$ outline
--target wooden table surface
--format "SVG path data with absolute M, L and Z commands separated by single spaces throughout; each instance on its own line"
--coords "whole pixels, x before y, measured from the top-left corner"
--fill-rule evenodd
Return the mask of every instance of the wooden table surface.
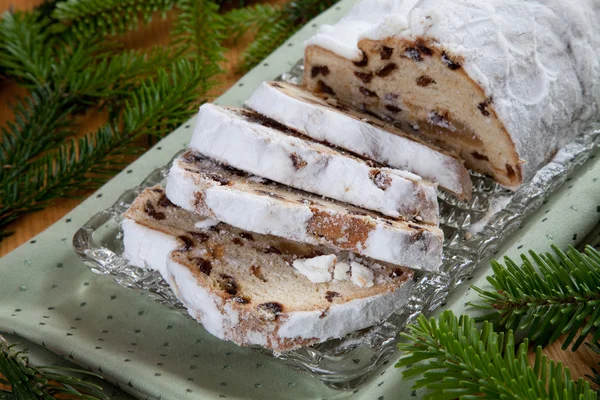
M 10 229 L 15 232 L 12 236 L 0 242 L 0 257 L 6 254 L 42 231 L 60 219 L 83 200 L 71 199 L 65 199 L 59 201 L 54 205 L 44 210 L 28 215 L 13 223 Z M 570 368 L 573 377 L 578 378 L 591 373 L 591 367 L 597 366 L 600 361 L 600 357 L 585 347 L 581 347 L 576 353 L 562 351 L 558 343 L 544 350 L 550 359 L 563 362 Z M 143 48 L 158 44 L 164 44 L 168 43 L 169 20 L 155 19 L 151 24 L 135 32 L 125 35 L 122 40 L 126 48 Z M 233 72 L 240 54 L 253 38 L 246 36 L 230 47 L 226 55 L 227 61 L 223 64 L 227 72 L 222 77 L 221 84 L 212 94 L 215 98 L 234 84 L 241 76 Z M 11 83 L 0 85 L 0 126 L 13 117 L 9 105 L 16 97 L 25 95 L 26 91 Z M 15 9 L 28 9 L 42 2 L 40 0 L 0 0 L 0 14 L 11 7 Z M 82 130 L 90 131 L 99 127 L 104 122 L 102 117 L 91 113 L 86 123 L 82 126 Z M 269 3 L 282 4 L 287 0 L 270 0 Z

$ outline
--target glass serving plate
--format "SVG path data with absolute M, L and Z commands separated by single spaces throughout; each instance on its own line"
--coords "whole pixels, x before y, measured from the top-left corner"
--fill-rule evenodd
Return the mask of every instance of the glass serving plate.
M 433 311 L 443 304 L 449 292 L 471 275 L 477 266 L 483 264 L 521 223 L 543 203 L 545 199 L 565 182 L 567 175 L 587 161 L 600 138 L 600 126 L 594 124 L 586 127 L 578 138 L 559 152 L 552 162 L 539 171 L 535 177 L 516 192 L 507 191 L 487 177 L 473 173 L 473 198 L 470 202 L 459 201 L 443 192 L 439 193 L 441 225 L 445 235 L 443 266 L 439 273 L 416 273 L 416 281 L 409 303 L 386 321 L 373 327 L 349 334 L 345 337 L 276 356 L 293 368 L 312 375 L 330 387 L 340 389 L 354 389 L 364 382 L 373 370 L 387 361 L 395 350 L 399 332 L 419 314 Z M 121 286 L 144 292 L 157 302 L 178 309 L 187 314 L 158 272 L 133 267 L 122 257 L 123 251 L 121 223 L 122 215 L 144 188 L 164 183 L 169 165 L 152 172 L 140 185 L 124 193 L 113 206 L 95 215 L 74 235 L 73 244 L 76 252 L 95 273 L 109 275 Z M 300 61 L 291 71 L 278 78 L 284 81 L 297 84 L 302 75 L 302 64 Z M 257 347 L 256 350 L 270 356 L 274 356 L 269 350 Z

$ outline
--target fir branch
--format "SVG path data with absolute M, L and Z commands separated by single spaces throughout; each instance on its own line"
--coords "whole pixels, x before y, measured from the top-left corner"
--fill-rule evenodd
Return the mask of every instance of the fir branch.
M 53 44 L 48 28 L 50 22 L 46 19 L 40 19 L 36 12 L 17 12 L 5 11 L 0 20 L 0 74 L 13 77 L 29 87 L 44 86 L 48 84 L 53 66 Z
M 33 91 L 31 95 L 19 101 L 13 108 L 15 118 L 13 122 L 9 122 L 0 131 L 0 182 L 14 179 L 24 171 L 33 162 L 34 158 L 49 147 L 58 143 L 68 136 L 74 133 L 72 124 L 68 117 L 75 107 L 69 104 L 69 100 L 60 93 L 56 93 L 43 88 Z
M 244 71 L 251 69 L 276 49 L 300 28 L 329 7 L 335 4 L 339 0 L 298 0 L 287 3 L 273 18 L 273 24 L 265 25 L 259 31 L 256 40 L 249 46 L 244 55 L 241 69 Z
M 404 379 L 419 377 L 414 385 L 415 389 L 428 388 L 425 399 L 447 400 L 456 399 L 477 399 L 483 397 L 498 399 L 533 400 L 543 399 L 554 400 L 589 400 L 597 399 L 597 393 L 590 388 L 590 383 L 582 379 L 572 382 L 569 369 L 548 360 L 538 346 L 533 367 L 528 363 L 528 344 L 527 340 L 515 350 L 514 338 L 511 330 L 507 334 L 494 332 L 492 324 L 486 321 L 481 331 L 477 330 L 475 321 L 466 316 L 461 316 L 459 320 L 452 312 L 446 311 L 437 318 L 428 320 L 421 315 L 416 324 L 408 326 L 410 333 L 401 334 L 407 342 L 398 344 L 404 354 L 395 367 L 409 367 L 403 373 Z
M 229 37 L 235 40 L 247 32 L 259 29 L 263 30 L 268 26 L 274 23 L 276 18 L 279 14 L 279 9 L 269 4 L 255 4 L 257 5 L 235 9 L 223 15 L 223 18 L 228 29 Z
M 178 0 L 177 5 L 179 12 L 176 24 L 172 32 L 173 43 L 178 46 L 186 49 L 188 54 L 195 58 L 208 68 L 215 74 L 221 72 L 218 63 L 224 59 L 223 54 L 225 49 L 222 45 L 222 41 L 226 38 L 224 21 L 222 16 L 218 13 L 220 8 L 218 4 L 211 0 Z
M 8 345 L 0 335 L 0 384 L 11 387 L 8 391 L 0 388 L 0 398 L 30 400 L 42 399 L 47 400 L 55 400 L 57 395 L 69 395 L 72 399 L 100 400 L 108 400 L 108 396 L 103 393 L 101 387 L 69 375 L 73 373 L 100 378 L 100 376 L 83 370 L 57 367 L 36 367 L 29 365 L 29 361 L 23 352 L 15 352 L 14 347 Z
M 202 86 L 205 78 L 204 71 L 197 63 L 180 59 L 168 74 L 165 70 L 159 70 L 155 78 L 148 78 L 133 91 L 126 103 L 123 112 L 116 106 L 110 113 L 109 122 L 96 132 L 78 140 L 73 140 L 63 144 L 55 150 L 45 154 L 33 163 L 28 170 L 16 179 L 0 182 L 0 229 L 5 229 L 7 224 L 28 212 L 44 208 L 59 198 L 70 196 L 79 191 L 96 188 L 125 165 L 127 154 L 137 153 L 141 150 L 132 144 L 140 136 L 148 134 L 163 137 L 192 115 L 198 103 L 199 89 L 202 94 L 206 88 Z
M 57 31 L 68 27 L 80 37 L 93 37 L 99 35 L 103 36 L 120 34 L 138 29 L 140 21 L 149 24 L 155 12 L 161 12 L 162 18 L 166 18 L 166 12 L 172 9 L 177 0 L 130 0 L 126 1 L 118 0 L 68 0 L 57 3 L 52 15 L 60 24 L 53 26 Z
M 531 260 L 523 254 L 521 267 L 508 258 L 505 259 L 506 267 L 495 261 L 491 262 L 494 275 L 487 279 L 493 287 L 493 292 L 474 287 L 484 301 L 483 305 L 475 304 L 475 306 L 495 311 L 484 318 L 498 323 L 503 328 L 523 331 L 535 344 L 546 345 L 555 341 L 563 335 L 568 334 L 563 345 L 563 349 L 567 348 L 575 341 L 572 348 L 576 350 L 590 334 L 593 342 L 600 340 L 600 256 L 599 252 L 590 246 L 582 253 L 571 247 L 566 254 L 553 245 L 554 255 L 549 253 L 542 256 L 530 251 Z

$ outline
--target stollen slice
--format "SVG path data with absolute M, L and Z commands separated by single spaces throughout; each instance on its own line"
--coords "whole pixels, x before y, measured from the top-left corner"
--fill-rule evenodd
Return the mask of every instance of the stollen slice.
M 263 82 L 246 102 L 246 106 L 263 115 L 289 127 L 317 141 L 326 142 L 390 167 L 411 172 L 438 184 L 442 188 L 454 194 L 461 199 L 470 199 L 472 192 L 472 182 L 462 160 L 434 145 L 411 137 L 402 130 L 376 117 L 340 103 L 331 96 L 315 94 L 298 86 L 281 82 Z
M 337 250 L 351 251 L 371 258 L 410 268 L 433 271 L 438 269 L 442 261 L 443 232 L 437 227 L 388 217 L 373 212 L 297 190 L 223 166 L 189 150 L 175 160 L 167 179 L 166 193 L 171 202 L 183 208 L 249 231 L 276 236 L 304 243 L 326 245 Z
M 392 217 L 418 218 L 422 222 L 436 225 L 440 222 L 436 185 L 431 183 L 412 173 L 383 167 L 316 142 L 272 120 L 250 110 L 222 107 L 206 103 L 200 109 L 195 130 L 190 145 L 191 149 L 220 162 L 245 171 L 292 187 L 379 212 Z
M 232 341 L 242 346 L 259 345 L 279 353 L 341 337 L 351 332 L 371 326 L 386 319 L 407 302 L 413 283 L 413 274 L 409 270 L 359 257 L 347 252 L 331 253 L 325 247 L 302 244 L 275 237 L 249 233 L 216 221 L 209 220 L 167 203 L 160 186 L 143 191 L 124 215 L 123 222 L 125 253 L 133 265 L 162 271 L 177 297 L 186 307 L 190 315 L 204 326 L 208 332 L 221 339 Z M 295 263 L 325 258 L 335 259 L 336 271 L 327 282 L 314 283 L 293 267 Z M 370 276 L 370 285 L 356 286 L 354 273 Z

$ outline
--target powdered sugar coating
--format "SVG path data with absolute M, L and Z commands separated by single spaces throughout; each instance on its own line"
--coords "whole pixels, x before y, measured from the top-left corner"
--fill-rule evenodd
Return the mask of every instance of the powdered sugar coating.
M 328 49 L 341 56 L 359 61 L 362 56 L 357 45 L 362 38 L 378 40 L 390 37 L 411 40 L 424 39 L 432 42 L 464 61 L 460 64 L 469 77 L 482 87 L 487 96 L 493 98 L 495 112 L 509 134 L 523 163 L 524 179 L 530 178 L 540 166 L 551 159 L 555 151 L 571 140 L 579 131 L 579 125 L 597 114 L 600 88 L 600 2 L 593 0 L 566 1 L 558 0 L 491 0 L 483 2 L 475 0 L 364 0 L 356 5 L 349 14 L 334 26 L 324 26 L 318 34 L 307 42 Z
M 421 221 L 437 225 L 439 221 L 436 186 L 427 182 L 412 174 L 388 168 L 372 168 L 364 161 L 343 154 L 323 145 L 286 134 L 246 119 L 237 112 L 209 104 L 205 104 L 201 107 L 195 132 L 190 143 L 190 148 L 218 161 L 248 172 L 289 186 L 379 212 L 395 218 L 401 217 L 416 218 Z
M 332 273 L 336 264 L 337 258 L 335 255 L 324 255 L 306 259 L 299 259 L 294 261 L 292 265 L 295 269 L 314 283 L 319 283 L 330 282 L 333 278 Z
M 325 141 L 389 166 L 417 174 L 461 196 L 470 197 L 470 181 L 466 170 L 459 161 L 448 155 L 433 149 L 426 145 L 402 136 L 392 133 L 330 107 L 320 104 L 323 100 L 297 87 L 285 83 L 263 82 L 246 103 L 248 107 L 266 116 L 295 129 L 319 141 Z
M 238 228 L 262 234 L 267 234 L 313 245 L 325 245 L 336 250 L 349 250 L 374 259 L 416 269 L 437 270 L 442 264 L 443 233 L 439 228 L 375 217 L 373 214 L 358 215 L 341 204 L 321 199 L 317 203 L 302 196 L 298 193 L 273 186 L 247 186 L 243 177 L 224 185 L 215 184 L 211 179 L 205 179 L 201 173 L 188 170 L 193 166 L 181 157 L 176 159 L 169 173 L 167 181 L 166 194 L 173 203 L 189 211 L 203 213 L 205 217 L 211 217 Z

